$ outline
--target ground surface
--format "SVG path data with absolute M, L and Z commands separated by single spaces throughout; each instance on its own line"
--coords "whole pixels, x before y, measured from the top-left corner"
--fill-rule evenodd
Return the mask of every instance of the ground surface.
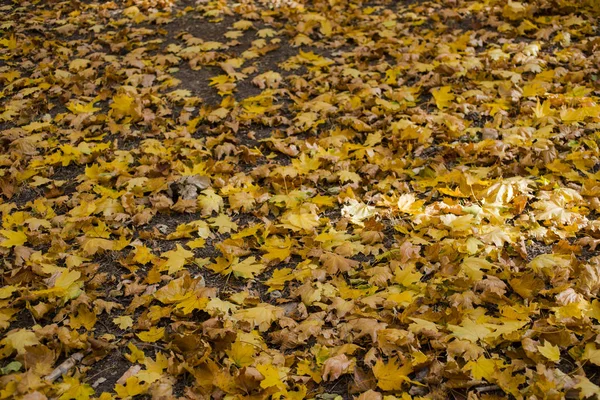
M 268 5 L 225 1 L 178 1 L 169 9 L 153 9 L 147 2 L 2 1 L 0 8 L 0 244 L 2 287 L 0 291 L 0 399 L 221 398 L 435 398 L 592 398 L 599 395 L 600 374 L 600 259 L 596 253 L 600 237 L 599 86 L 600 44 L 597 2 L 591 1 L 370 1 L 326 0 L 269 9 Z

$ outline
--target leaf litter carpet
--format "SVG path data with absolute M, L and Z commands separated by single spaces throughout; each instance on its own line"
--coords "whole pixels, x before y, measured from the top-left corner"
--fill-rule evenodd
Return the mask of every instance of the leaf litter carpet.
M 600 392 L 600 257 L 600 202 L 599 7 L 597 1 L 377 1 L 321 0 L 307 2 L 157 1 L 2 1 L 0 7 L 0 277 L 0 399 L 363 399 L 596 399 Z

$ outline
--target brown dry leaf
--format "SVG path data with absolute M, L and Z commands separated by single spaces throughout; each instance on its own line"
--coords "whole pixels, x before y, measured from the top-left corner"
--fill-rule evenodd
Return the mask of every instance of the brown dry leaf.
M 343 374 L 347 373 L 350 366 L 351 362 L 345 354 L 340 354 L 340 355 L 332 357 L 326 360 L 323 366 L 323 379 L 325 382 L 329 381 L 333 381 L 339 378 Z

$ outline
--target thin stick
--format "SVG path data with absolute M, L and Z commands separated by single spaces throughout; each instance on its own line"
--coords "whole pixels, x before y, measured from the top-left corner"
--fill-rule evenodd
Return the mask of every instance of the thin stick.
M 61 376 L 65 374 L 78 363 L 83 359 L 84 355 L 82 352 L 77 352 L 72 355 L 66 360 L 63 362 L 48 375 L 44 378 L 47 382 L 51 383 Z
M 501 388 L 497 385 L 488 385 L 490 386 L 485 386 L 477 387 L 475 390 L 480 393 L 488 392 L 492 391 L 501 390 Z

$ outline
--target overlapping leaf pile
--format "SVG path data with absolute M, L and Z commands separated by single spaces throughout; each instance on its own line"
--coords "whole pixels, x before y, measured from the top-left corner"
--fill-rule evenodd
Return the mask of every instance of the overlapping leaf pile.
M 0 399 L 223 398 L 428 398 L 589 398 L 599 395 L 600 259 L 595 252 L 600 240 L 600 187 L 598 73 L 600 43 L 597 1 L 542 0 L 523 3 L 500 0 L 419 2 L 322 0 L 270 9 L 261 3 L 220 1 L 176 2 L 169 10 L 167 2 L 2 2 L 0 52 L 0 190 L 2 285 L 0 292 Z

